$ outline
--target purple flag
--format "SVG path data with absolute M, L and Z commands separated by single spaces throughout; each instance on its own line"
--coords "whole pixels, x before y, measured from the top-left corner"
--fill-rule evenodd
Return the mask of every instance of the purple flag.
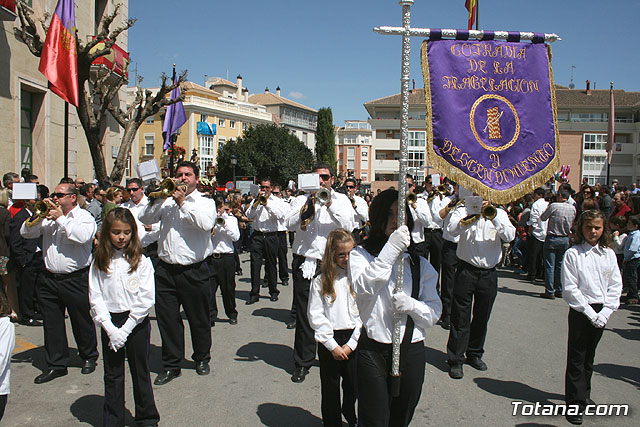
M 507 203 L 530 192 L 547 181 L 559 167 L 558 139 L 555 96 L 548 50 L 546 44 L 493 41 L 436 40 L 423 42 L 422 53 L 427 113 L 428 162 L 463 186 L 496 203 Z
M 171 136 L 175 134 L 186 121 L 186 116 L 182 101 L 169 105 L 167 109 L 164 122 L 162 135 L 164 140 L 163 151 L 165 151 L 171 148 Z M 180 96 L 180 88 L 177 87 L 171 91 L 171 100 Z M 177 77 L 174 69 L 172 80 L 174 84 L 178 82 L 178 77 Z

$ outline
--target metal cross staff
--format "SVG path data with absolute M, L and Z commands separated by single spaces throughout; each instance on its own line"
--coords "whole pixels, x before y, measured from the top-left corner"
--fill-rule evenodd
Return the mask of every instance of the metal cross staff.
M 426 28 L 410 28 L 410 9 L 415 0 L 402 0 L 398 2 L 402 9 L 402 27 L 375 27 L 373 31 L 385 35 L 402 35 L 401 97 L 401 118 L 400 122 L 401 132 L 398 187 L 399 191 L 398 200 L 398 225 L 406 224 L 406 210 L 404 209 L 407 189 L 405 182 L 405 177 L 407 173 L 408 157 L 408 129 L 409 95 L 410 57 L 410 37 L 414 36 L 423 37 L 430 37 L 432 29 Z M 401 334 L 401 315 L 397 311 L 394 315 L 392 364 L 391 376 L 400 378 L 399 366 Z M 394 293 L 401 292 L 404 279 L 404 262 L 397 263 L 396 280 Z M 508 40 L 514 36 L 514 32 L 501 31 L 491 32 L 491 39 Z M 442 29 L 437 31 L 441 38 L 457 38 L 459 29 Z M 475 30 L 468 30 L 468 39 L 480 40 L 485 38 L 485 31 Z M 537 35 L 532 32 L 519 32 L 518 36 L 520 40 L 533 40 Z M 555 34 L 544 34 L 544 42 L 552 42 L 561 39 Z M 399 387 L 393 391 L 396 397 L 399 391 Z

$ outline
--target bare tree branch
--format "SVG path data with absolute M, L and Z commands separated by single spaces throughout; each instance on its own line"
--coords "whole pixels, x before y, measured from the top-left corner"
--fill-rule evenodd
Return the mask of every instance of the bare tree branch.
M 18 1 L 16 9 L 21 23 L 20 28 L 16 28 L 16 33 L 27 46 L 33 55 L 40 57 L 42 52 L 43 42 L 37 31 L 35 21 L 34 21 L 30 10 L 26 9 L 22 1 Z

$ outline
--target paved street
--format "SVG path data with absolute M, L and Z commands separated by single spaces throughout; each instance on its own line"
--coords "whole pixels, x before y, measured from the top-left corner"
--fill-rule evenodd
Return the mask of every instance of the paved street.
M 479 372 L 465 365 L 465 378 L 455 381 L 448 377 L 445 360 L 447 333 L 437 325 L 427 333 L 427 370 L 423 392 L 412 425 L 509 426 L 571 425 L 561 417 L 512 417 L 512 400 L 545 404 L 563 402 L 568 306 L 561 300 L 550 301 L 537 297 L 543 286 L 526 283 L 509 270 L 503 270 L 499 282 L 499 291 L 490 322 L 484 359 L 490 368 L 487 372 Z M 244 305 L 250 287 L 248 255 L 242 254 L 244 274 L 238 281 L 239 324 L 234 327 L 221 318 L 213 329 L 212 373 L 205 377 L 197 377 L 192 362 L 184 362 L 181 377 L 164 386 L 154 386 L 155 398 L 161 417 L 161 426 L 321 426 L 319 370 L 315 366 L 302 384 L 291 383 L 293 331 L 285 328 L 292 297 L 292 286 L 281 288 L 280 301 L 269 302 L 267 290 L 263 289 L 259 303 L 249 306 Z M 16 325 L 17 348 L 12 366 L 11 391 L 3 424 L 9 426 L 46 426 L 101 425 L 103 387 L 101 358 L 94 374 L 81 376 L 77 354 L 69 325 L 67 329 L 74 356 L 69 375 L 43 385 L 34 385 L 33 378 L 45 368 L 42 329 Z M 611 319 L 598 348 L 596 356 L 592 398 L 597 403 L 628 403 L 632 409 L 629 417 L 585 417 L 584 425 L 601 426 L 640 425 L 640 387 L 640 306 L 623 307 Z M 161 341 L 154 318 L 151 351 L 152 380 L 161 369 Z M 132 413 L 134 406 L 130 378 L 127 372 L 127 408 Z M 191 356 L 191 346 L 187 327 L 186 340 L 186 355 Z M 218 306 L 223 314 L 222 301 L 218 295 Z M 131 416 L 127 425 L 135 425 Z

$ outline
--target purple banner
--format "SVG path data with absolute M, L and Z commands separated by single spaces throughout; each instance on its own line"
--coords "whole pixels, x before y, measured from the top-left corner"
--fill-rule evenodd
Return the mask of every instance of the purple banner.
M 546 44 L 538 44 L 496 41 L 437 40 L 424 42 L 422 48 L 422 62 L 425 86 L 429 162 L 447 176 L 489 200 L 498 203 L 505 203 L 518 198 L 546 182 L 559 167 L 558 141 L 555 98 L 548 50 Z

